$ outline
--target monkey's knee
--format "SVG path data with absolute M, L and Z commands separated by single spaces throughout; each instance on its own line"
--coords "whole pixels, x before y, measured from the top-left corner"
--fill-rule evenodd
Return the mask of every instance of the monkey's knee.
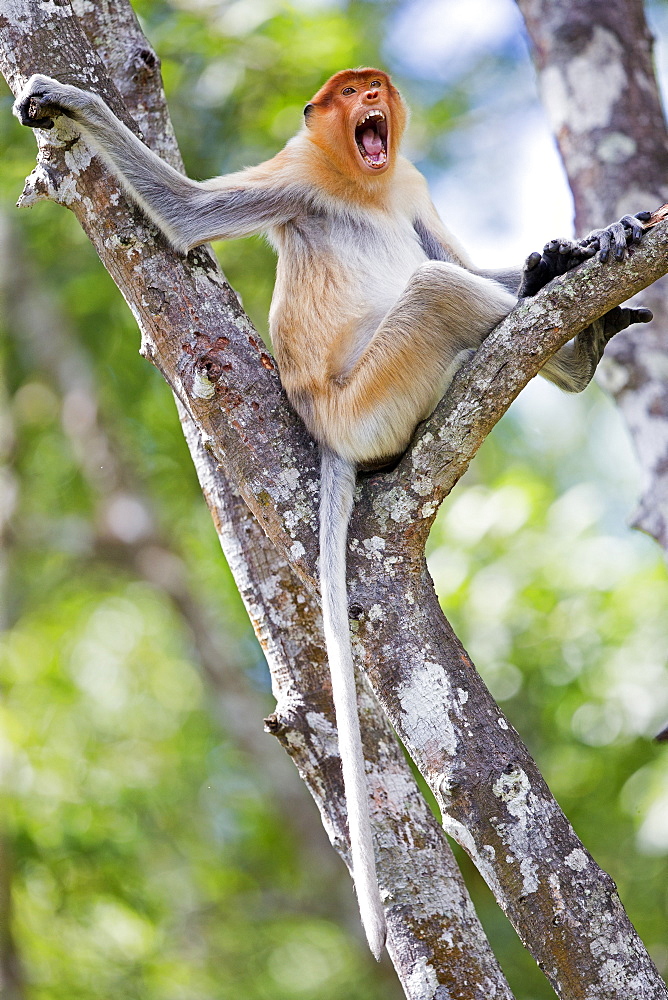
M 457 284 L 457 271 L 464 270 L 450 263 L 436 260 L 428 260 L 418 266 L 411 277 L 406 288 L 407 294 L 413 292 L 420 294 L 435 292 L 441 295 L 447 293 L 450 288 Z

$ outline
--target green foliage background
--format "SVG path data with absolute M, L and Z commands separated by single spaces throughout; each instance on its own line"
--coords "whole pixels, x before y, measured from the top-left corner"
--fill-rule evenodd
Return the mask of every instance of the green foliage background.
M 11 118 L 7 89 L 0 96 L 0 352 L 0 525 L 3 529 L 0 742 L 0 968 L 15 975 L 2 995 L 39 1000 L 121 998 L 148 1000 L 300 1000 L 368 1000 L 401 996 L 388 963 L 376 968 L 361 939 L 347 877 L 314 827 L 314 808 L 286 765 L 277 780 L 266 773 L 261 718 L 271 710 L 268 676 L 205 510 L 166 385 L 139 355 L 134 320 L 69 213 L 47 203 L 19 214 L 12 208 L 34 159 L 34 139 Z M 668 763 L 665 749 L 650 740 L 667 716 L 668 577 L 657 548 L 625 527 L 636 477 L 616 412 L 595 388 L 576 400 L 533 386 L 500 424 L 444 511 L 431 537 L 431 567 L 447 612 L 499 701 L 528 744 L 579 835 L 617 882 L 626 907 L 663 971 L 668 970 Z M 303 104 L 327 76 L 346 65 L 381 63 L 396 74 L 413 107 L 412 147 L 427 175 L 435 177 L 449 165 L 448 136 L 482 114 L 489 89 L 525 87 L 531 75 L 517 42 L 493 49 L 443 84 L 415 72 L 386 38 L 408 5 L 397 3 L 143 0 L 135 4 L 161 60 L 174 121 L 190 175 L 208 177 L 268 157 L 297 129 Z M 518 1000 L 539 1000 L 553 995 L 464 856 L 471 891 Z M 217 247 L 226 273 L 263 332 L 273 279 L 273 255 L 260 239 Z M 255 727 L 241 743 L 232 721 L 238 692 L 252 709 Z M 233 692 L 207 660 L 206 643 L 237 678 Z

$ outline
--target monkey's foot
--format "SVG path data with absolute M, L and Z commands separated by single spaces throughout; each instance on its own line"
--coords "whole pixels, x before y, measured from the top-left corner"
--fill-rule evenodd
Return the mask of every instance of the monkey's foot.
M 642 307 L 621 307 L 619 306 L 614 308 L 602 317 L 604 344 L 608 342 L 615 334 L 626 329 L 631 325 L 639 323 L 647 323 L 651 322 L 653 318 L 653 314 L 650 309 Z
M 555 239 L 545 244 L 542 253 L 534 252 L 525 260 L 518 297 L 521 298 L 533 296 L 554 278 L 564 274 L 586 260 L 594 256 L 597 248 L 589 245 L 585 246 L 573 241 L 562 239 Z

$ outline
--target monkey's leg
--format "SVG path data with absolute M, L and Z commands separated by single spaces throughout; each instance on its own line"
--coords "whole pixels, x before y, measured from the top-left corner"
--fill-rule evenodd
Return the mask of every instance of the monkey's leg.
M 469 351 L 477 348 L 489 333 L 514 307 L 516 298 L 496 282 L 472 273 L 456 265 L 439 261 L 428 261 L 416 270 L 396 304 L 385 317 L 361 355 L 348 370 L 344 369 L 332 377 L 323 392 L 313 397 L 313 432 L 344 457 L 357 462 L 376 462 L 398 455 L 406 448 L 416 424 L 433 410 Z
M 632 324 L 650 322 L 654 316 L 649 309 L 642 308 L 616 307 L 576 336 L 575 340 L 561 348 L 542 368 L 540 374 L 563 390 L 570 392 L 581 392 L 589 385 L 603 354 L 605 346 L 614 335 Z

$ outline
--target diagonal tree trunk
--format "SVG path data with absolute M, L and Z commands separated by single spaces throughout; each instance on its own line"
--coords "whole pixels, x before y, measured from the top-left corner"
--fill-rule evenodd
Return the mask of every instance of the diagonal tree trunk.
M 668 270 L 668 228 L 664 223 L 648 236 L 630 264 L 607 268 L 593 261 L 514 312 L 491 336 L 427 424 L 394 474 L 369 476 L 360 485 L 350 544 L 350 598 L 358 622 L 355 645 L 374 691 L 439 800 L 446 828 L 469 852 L 560 996 L 571 998 L 665 998 L 668 993 L 618 901 L 615 888 L 578 841 L 515 732 L 494 703 L 440 611 L 424 563 L 424 542 L 440 500 L 458 480 L 488 431 L 549 354 L 594 319 Z M 268 724 L 292 754 L 315 795 L 333 841 L 345 857 L 345 819 L 315 587 L 315 449 L 286 403 L 273 365 L 206 249 L 190 254 L 186 262 L 170 251 L 65 125 L 39 139 L 40 159 L 22 197 L 25 204 L 47 196 L 72 208 L 140 321 L 143 353 L 160 368 L 177 397 L 187 439 L 222 542 L 271 665 L 278 705 Z M 388 908 L 389 948 L 408 997 L 474 998 L 511 996 L 476 921 L 442 837 L 417 795 L 391 733 L 365 690 L 360 700 L 381 855 L 380 882 Z M 26 0 L 14 0 L 0 22 L 1 69 L 15 91 L 32 71 L 45 71 L 99 91 L 127 121 L 130 116 L 82 34 L 68 4 L 37 8 Z M 137 89 L 159 108 L 155 56 L 138 34 L 126 4 L 81 4 L 84 25 L 129 100 L 134 90 L 125 74 L 135 72 Z M 165 120 L 156 114 L 141 123 L 149 137 Z M 160 150 L 175 158 L 169 135 L 163 132 Z M 123 9 L 122 30 L 114 16 Z

